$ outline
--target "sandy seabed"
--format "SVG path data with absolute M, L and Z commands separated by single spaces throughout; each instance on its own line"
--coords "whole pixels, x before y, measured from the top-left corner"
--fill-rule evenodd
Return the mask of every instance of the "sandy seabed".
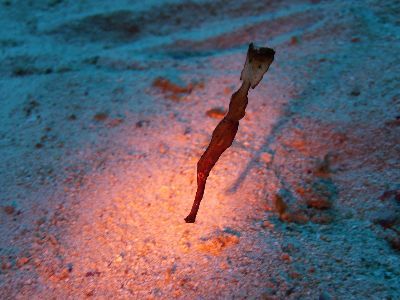
M 199 1 L 148 1 L 2 0 L 0 4 L 0 201 L 0 299 L 400 299 L 400 74 L 400 2 L 392 0 L 338 1 L 299 0 L 287 1 Z M 275 61 L 259 86 L 250 92 L 246 117 L 242 120 L 234 143 L 223 155 L 211 173 L 196 224 L 186 224 L 183 219 L 190 210 L 196 189 L 196 163 L 208 144 L 212 132 L 226 110 L 230 96 L 240 85 L 239 77 L 250 41 L 276 49 Z

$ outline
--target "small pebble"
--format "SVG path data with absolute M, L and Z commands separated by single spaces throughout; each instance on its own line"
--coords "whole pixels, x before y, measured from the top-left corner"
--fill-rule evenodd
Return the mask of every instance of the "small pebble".
M 261 161 L 262 161 L 267 164 L 271 162 L 272 160 L 272 155 L 270 153 L 266 152 L 262 152 L 260 155 L 260 157 Z
M 225 116 L 226 112 L 223 108 L 219 107 L 215 107 L 217 108 L 213 108 L 207 111 L 206 114 L 207 116 L 212 118 L 219 119 L 223 118 Z
M 105 121 L 108 117 L 109 116 L 105 113 L 98 113 L 94 115 L 93 119 L 96 121 Z
M 7 205 L 3 207 L 4 212 L 7 214 L 11 215 L 15 213 L 15 209 L 14 207 L 10 205 Z
M 29 262 L 29 258 L 25 257 L 22 257 L 18 259 L 17 262 L 17 266 L 20 267 L 28 263 Z

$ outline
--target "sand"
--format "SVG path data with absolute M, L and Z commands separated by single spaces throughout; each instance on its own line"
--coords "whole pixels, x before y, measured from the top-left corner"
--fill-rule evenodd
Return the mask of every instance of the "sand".
M 398 68 L 400 61 L 400 4 L 396 1 L 259 1 L 143 1 L 3 0 L 0 4 L 0 157 L 0 299 L 399 299 L 400 293 L 400 91 Z M 186 224 L 183 219 L 190 210 L 196 189 L 196 163 L 208 144 L 212 132 L 227 109 L 230 96 L 240 85 L 240 78 L 248 43 L 275 48 L 275 60 L 259 86 L 250 91 L 246 117 L 242 120 L 234 143 L 222 156 L 209 177 L 204 198 L 195 224 Z

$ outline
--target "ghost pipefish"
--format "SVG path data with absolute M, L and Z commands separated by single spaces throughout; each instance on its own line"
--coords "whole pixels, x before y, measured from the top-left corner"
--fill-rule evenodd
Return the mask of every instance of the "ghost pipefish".
M 251 42 L 248 48 L 247 55 L 244 67 L 241 73 L 240 79 L 242 83 L 241 87 L 231 96 L 228 112 L 212 133 L 212 137 L 209 145 L 201 157 L 197 164 L 197 189 L 194 201 L 190 213 L 185 219 L 186 223 L 194 223 L 197 215 L 202 198 L 203 198 L 206 182 L 210 172 L 224 151 L 232 145 L 239 126 L 239 121 L 245 116 L 245 112 L 248 102 L 248 92 L 250 88 L 254 89 L 259 83 L 269 68 L 274 59 L 275 52 L 273 49 L 265 47 L 256 47 Z

